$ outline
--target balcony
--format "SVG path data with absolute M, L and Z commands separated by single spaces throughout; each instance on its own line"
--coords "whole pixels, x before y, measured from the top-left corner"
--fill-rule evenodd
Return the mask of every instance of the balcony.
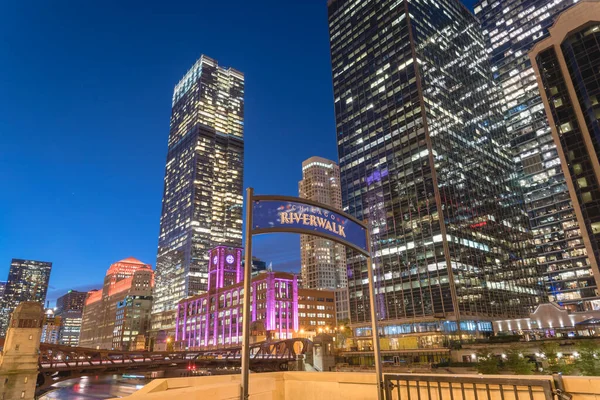
M 600 400 L 600 377 L 564 376 L 561 382 L 555 382 L 551 376 L 472 375 L 412 374 L 394 375 L 386 374 L 385 379 L 387 387 L 386 400 L 558 400 L 568 400 L 568 396 L 561 395 L 555 388 L 563 386 L 563 391 L 572 396 L 572 400 Z M 374 373 L 333 372 L 276 372 L 250 375 L 249 400 L 352 400 L 377 399 L 376 381 Z M 157 379 L 124 400 L 237 400 L 240 396 L 240 375 L 224 375 L 218 376 Z

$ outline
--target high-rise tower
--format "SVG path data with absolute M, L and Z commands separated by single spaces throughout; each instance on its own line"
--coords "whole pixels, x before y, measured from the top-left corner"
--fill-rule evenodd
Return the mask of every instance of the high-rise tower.
M 63 345 L 78 346 L 82 320 L 82 315 L 85 302 L 87 296 L 87 292 L 82 292 L 73 290 L 69 290 L 68 292 L 56 300 L 56 316 L 61 317 L 62 325 L 60 329 L 59 344 Z
M 301 270 L 303 287 L 313 289 L 334 289 L 347 287 L 345 247 L 330 240 L 320 238 L 310 235 L 300 235 L 301 247 Z M 335 162 L 319 157 L 311 157 L 302 163 L 302 179 L 299 183 L 299 197 L 330 206 L 335 209 L 342 210 L 342 204 L 339 167 Z
M 105 276 L 103 288 L 99 290 L 93 290 L 88 293 L 83 309 L 79 340 L 80 347 L 103 349 L 132 350 L 138 335 L 145 335 L 149 329 L 154 277 L 154 273 L 151 266 L 131 257 L 112 263 Z
M 502 109 L 508 133 L 500 143 L 509 152 L 517 165 L 520 185 L 524 194 L 525 208 L 529 216 L 537 254 L 536 259 L 545 282 L 548 301 L 554 301 L 576 310 L 585 310 L 599 307 L 598 294 L 592 271 L 598 269 L 598 260 L 588 255 L 569 193 L 561 164 L 544 109 L 528 53 L 536 43 L 548 36 L 548 30 L 559 13 L 576 3 L 570 0 L 527 0 L 499 1 L 481 0 L 475 7 L 475 14 L 481 22 L 489 59 L 492 65 L 493 78 L 501 89 L 503 102 Z
M 550 36 L 537 44 L 530 53 L 542 97 L 572 202 L 588 257 L 592 260 L 599 260 L 600 253 L 600 90 L 597 66 L 600 62 L 600 1 L 583 1 L 560 14 L 553 25 L 549 30 Z M 568 271 L 556 275 L 570 278 L 566 289 L 575 289 L 586 290 L 587 286 L 595 282 L 589 278 L 589 268 Z M 597 262 L 592 262 L 592 270 L 597 284 L 600 274 L 597 268 Z M 578 247 L 583 243 L 576 237 L 568 242 L 569 247 Z M 600 300 L 590 301 L 591 308 L 600 309 Z M 550 284 L 560 285 L 565 283 L 558 281 Z
M 4 336 L 10 319 L 10 315 L 21 302 L 34 301 L 44 304 L 46 297 L 50 275 L 53 263 L 33 260 L 12 259 L 4 295 L 1 302 L 0 313 L 0 336 Z
M 242 73 L 232 68 L 219 67 L 217 61 L 203 55 L 185 75 L 174 89 L 163 197 L 156 271 L 156 283 L 153 308 L 153 330 L 174 328 L 175 310 L 180 299 L 207 291 L 208 274 L 208 250 L 218 245 L 241 246 L 242 242 L 243 168 L 243 149 L 244 77 Z
M 458 0 L 382 0 L 374 1 L 330 0 L 328 6 L 337 136 L 344 210 L 359 219 L 368 219 L 371 228 L 377 312 L 387 335 L 437 329 L 455 332 L 458 319 L 463 333 L 491 331 L 490 318 L 523 316 L 541 299 L 541 288 L 536 267 L 523 258 L 523 245 L 528 239 L 524 212 L 520 208 L 521 197 L 516 187 L 513 162 L 501 145 L 506 135 L 498 109 L 499 99 L 493 83 L 478 22 Z M 353 252 L 347 254 L 350 312 L 356 335 L 368 334 L 369 312 L 369 297 L 366 262 Z

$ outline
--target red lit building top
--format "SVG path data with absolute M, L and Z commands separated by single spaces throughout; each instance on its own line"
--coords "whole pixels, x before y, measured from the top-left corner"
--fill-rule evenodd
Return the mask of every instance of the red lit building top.
M 106 274 L 102 290 L 93 290 L 88 293 L 83 311 L 81 332 L 79 344 L 84 347 L 110 349 L 128 349 L 133 339 L 139 334 L 144 334 L 149 326 L 149 321 L 152 299 L 152 291 L 154 284 L 154 272 L 151 266 L 132 257 L 128 257 L 111 265 Z
M 105 277 L 103 290 L 99 291 L 94 290 L 89 292 L 85 304 L 87 305 L 101 300 L 104 295 L 111 296 L 131 289 L 135 285 L 139 286 L 139 283 L 134 282 L 134 276 L 138 271 L 147 272 L 146 276 L 150 275 L 150 286 L 154 287 L 154 274 L 151 265 L 145 263 L 133 257 L 128 257 L 111 265 L 108 270 Z M 145 289 L 141 287 L 137 289 Z

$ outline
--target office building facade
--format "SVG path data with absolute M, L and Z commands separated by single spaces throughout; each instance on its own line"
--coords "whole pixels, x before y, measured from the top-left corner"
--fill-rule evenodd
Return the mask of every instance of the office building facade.
M 79 347 L 102 349 L 127 350 L 134 348 L 138 335 L 144 335 L 149 331 L 152 300 L 152 291 L 154 284 L 154 273 L 151 266 L 131 257 L 129 257 L 111 265 L 106 274 L 102 290 L 88 291 L 83 310 Z
M 56 313 L 60 314 L 67 311 L 82 311 L 84 306 L 87 292 L 83 292 L 74 290 L 69 290 L 67 293 L 57 298 L 56 303 Z
M 4 295 L 1 302 L 0 313 L 0 338 L 5 335 L 10 316 L 13 311 L 20 303 L 28 301 L 34 301 L 39 302 L 43 305 L 45 301 L 52 266 L 51 262 L 38 261 L 34 260 L 12 259 Z
M 62 318 L 56 315 L 54 310 L 48 307 L 45 311 L 43 320 L 42 325 L 42 330 L 41 343 L 55 344 L 59 344 L 60 333 L 62 325 Z
M 56 300 L 56 308 L 55 315 L 61 317 L 61 325 L 58 343 L 62 345 L 73 346 L 79 346 L 79 338 L 81 329 L 83 309 L 87 295 L 87 292 L 69 290 L 68 292 Z
M 549 36 L 537 44 L 530 53 L 555 145 L 559 156 L 586 252 L 590 260 L 598 260 L 600 256 L 600 163 L 598 157 L 600 153 L 600 75 L 595 71 L 600 63 L 600 3 L 593 1 L 584 1 L 561 13 L 549 31 Z M 585 268 L 571 270 L 568 276 L 571 287 L 582 291 L 597 287 L 597 282 L 600 277 L 597 262 L 591 262 L 592 269 L 596 282 L 588 278 L 589 270 Z M 582 244 L 580 240 L 572 240 L 569 244 L 574 247 Z
M 347 288 L 345 247 L 330 240 L 309 235 L 300 235 L 301 255 L 301 265 L 302 283 L 304 288 L 321 289 Z M 339 167 L 335 162 L 319 157 L 312 157 L 302 162 L 302 179 L 299 183 L 299 197 L 321 203 L 338 210 L 342 210 L 342 202 Z
M 434 324 L 442 330 L 440 319 L 446 320 L 448 328 L 476 331 L 479 325 L 483 330 L 493 318 L 525 315 L 540 301 L 542 287 L 537 269 L 524 255 L 528 237 L 526 216 L 520 208 L 522 197 L 517 188 L 512 160 L 500 144 L 506 136 L 499 110 L 499 95 L 493 83 L 479 25 L 471 13 L 457 0 L 373 1 L 330 0 L 328 4 L 333 83 L 343 207 L 343 211 L 370 223 L 376 292 L 376 312 L 386 333 L 396 334 L 427 329 Z M 347 252 L 350 318 L 356 334 L 364 334 L 370 321 L 369 296 L 366 264 L 362 256 Z
M 546 300 L 558 303 L 574 310 L 585 310 L 599 308 L 598 291 L 592 272 L 598 268 L 596 259 L 587 252 L 557 151 L 546 116 L 528 53 L 537 42 L 547 37 L 549 28 L 558 14 L 575 4 L 572 0 L 519 0 L 507 2 L 486 0 L 475 5 L 475 14 L 481 22 L 495 81 L 501 88 L 503 103 L 502 109 L 508 133 L 502 144 L 511 154 L 518 168 L 519 183 L 524 193 L 525 207 L 528 213 L 536 249 L 535 259 L 544 277 L 547 295 Z
M 244 75 L 236 69 L 220 67 L 217 61 L 203 55 L 174 88 L 172 108 L 159 237 L 152 325 L 153 331 L 174 329 L 176 307 L 180 299 L 207 291 L 208 250 L 217 245 L 242 246 L 243 164 Z

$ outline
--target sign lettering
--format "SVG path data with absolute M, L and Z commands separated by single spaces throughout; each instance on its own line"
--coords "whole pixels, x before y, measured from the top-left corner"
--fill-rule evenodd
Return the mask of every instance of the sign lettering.
M 296 201 L 261 199 L 253 201 L 253 231 L 260 233 L 283 231 L 311 234 L 326 237 L 357 249 L 366 255 L 366 231 L 365 227 L 344 215 L 325 208 L 303 203 L 300 198 Z

